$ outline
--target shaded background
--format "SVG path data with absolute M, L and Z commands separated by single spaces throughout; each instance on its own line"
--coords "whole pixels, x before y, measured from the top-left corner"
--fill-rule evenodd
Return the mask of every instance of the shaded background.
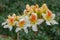
M 38 26 L 39 31 L 38 32 L 34 32 L 30 29 L 32 28 L 29 28 L 29 33 L 27 34 L 23 32 L 23 29 L 20 33 L 20 40 L 60 40 L 60 4 L 60 0 L 0 0 L 0 34 L 1 34 L 5 35 L 10 36 L 15 40 L 16 38 L 16 34 L 14 30 L 16 29 L 14 27 L 12 31 L 7 30 L 9 29 L 4 29 L 1 25 L 2 21 L 3 23 L 4 21 L 8 14 L 9 16 L 9 14 L 12 15 L 14 13 L 18 14 L 16 15 L 23 14 L 22 12 L 23 12 L 26 6 L 26 4 L 34 5 L 37 4 L 40 6 L 42 6 L 43 3 L 46 3 L 48 7 L 52 12 L 56 14 L 56 19 L 59 23 L 58 25 L 47 26 L 45 23 L 42 23 L 42 25 Z

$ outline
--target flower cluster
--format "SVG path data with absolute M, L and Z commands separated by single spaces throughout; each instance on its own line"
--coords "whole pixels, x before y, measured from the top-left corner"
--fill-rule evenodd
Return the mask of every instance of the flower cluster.
M 25 32 L 28 33 L 28 31 L 27 27 L 32 27 L 33 32 L 34 31 L 38 31 L 37 26 L 38 25 L 39 25 L 45 21 L 46 21 L 47 26 L 48 25 L 52 25 L 57 24 L 59 23 L 54 20 L 55 18 L 55 14 L 52 13 L 51 10 L 49 10 L 46 4 L 43 4 L 40 8 L 37 4 L 35 5 L 31 5 L 31 7 L 28 3 L 26 6 L 26 8 L 23 13 L 25 14 L 21 15 L 17 15 L 19 16 L 15 15 L 17 14 L 9 15 L 5 22 L 2 23 L 2 26 L 5 28 L 9 28 L 10 32 L 14 26 L 16 26 L 16 30 L 15 31 L 17 32 L 23 29 L 24 29 Z

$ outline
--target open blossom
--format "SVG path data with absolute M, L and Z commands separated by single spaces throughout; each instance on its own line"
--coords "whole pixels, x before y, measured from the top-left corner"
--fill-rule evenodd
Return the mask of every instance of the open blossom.
M 37 15 L 35 14 L 37 13 L 32 13 L 30 16 L 30 21 L 32 28 L 33 31 L 38 31 L 37 26 L 38 25 L 42 23 L 43 21 L 43 19 L 38 19 Z
M 28 31 L 27 27 L 30 27 L 30 23 L 28 17 L 29 16 L 22 16 L 19 21 L 18 21 L 16 25 L 17 27 L 15 31 L 17 32 L 23 29 L 24 29 L 25 32 L 28 33 Z
M 46 20 L 46 24 L 49 25 L 54 24 L 52 25 L 57 24 L 59 24 L 54 20 L 55 18 L 55 14 L 51 14 L 53 13 L 49 10 L 48 10 L 45 15 L 44 12 L 42 15 L 45 20 Z
M 4 22 L 1 24 L 5 27 L 3 28 L 9 28 L 10 32 L 12 29 L 14 25 L 15 27 L 16 19 L 17 21 L 19 17 L 14 14 L 11 16 L 9 15 L 5 22 Z
M 14 20 L 14 18 L 10 16 L 9 16 L 7 20 L 1 24 L 5 27 L 3 28 L 10 28 L 8 29 L 12 30 L 12 26 L 14 26 L 15 25 Z

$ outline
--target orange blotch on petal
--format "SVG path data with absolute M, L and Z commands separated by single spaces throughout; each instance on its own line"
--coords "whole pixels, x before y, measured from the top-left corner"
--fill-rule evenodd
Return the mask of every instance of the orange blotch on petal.
M 52 16 L 52 13 L 49 9 L 47 12 L 46 18 L 47 20 L 51 20 Z
M 23 20 L 21 21 L 17 24 L 21 27 L 23 27 L 25 25 L 25 21 Z
M 34 23 L 37 21 L 37 15 L 33 14 L 31 14 L 30 19 L 31 22 Z
M 13 25 L 14 23 L 14 18 L 9 18 L 8 21 L 10 25 Z
M 47 11 L 47 15 L 50 17 L 52 14 L 52 12 L 51 11 Z

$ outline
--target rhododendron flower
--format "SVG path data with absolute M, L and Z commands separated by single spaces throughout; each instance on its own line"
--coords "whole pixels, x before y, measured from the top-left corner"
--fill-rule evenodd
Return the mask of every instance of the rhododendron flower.
M 14 27 L 16 22 L 20 17 L 21 16 L 16 16 L 16 14 L 13 14 L 11 17 L 10 14 L 4 23 L 3 21 L 2 25 L 5 27 L 3 28 L 9 28 L 10 30 L 11 31 L 13 27 L 13 25 Z
M 38 25 L 42 23 L 43 21 L 43 19 L 38 19 L 37 15 L 35 14 L 37 13 L 32 13 L 30 16 L 30 20 L 33 32 L 34 31 L 38 31 L 37 26 Z
M 17 32 L 21 30 L 22 29 L 24 29 L 25 32 L 28 33 L 28 31 L 27 27 L 30 27 L 30 23 L 28 17 L 29 16 L 22 16 L 19 21 L 18 21 L 16 25 L 17 27 L 15 31 Z
M 59 24 L 54 20 L 55 18 L 55 14 L 51 14 L 53 13 L 49 10 L 48 10 L 45 15 L 44 12 L 42 15 L 45 20 L 46 20 L 46 24 L 48 25 L 55 24 Z
M 8 19 L 3 23 L 1 24 L 5 27 L 3 28 L 9 28 L 11 32 L 12 29 L 12 26 L 16 25 L 15 24 L 14 18 L 9 15 Z

